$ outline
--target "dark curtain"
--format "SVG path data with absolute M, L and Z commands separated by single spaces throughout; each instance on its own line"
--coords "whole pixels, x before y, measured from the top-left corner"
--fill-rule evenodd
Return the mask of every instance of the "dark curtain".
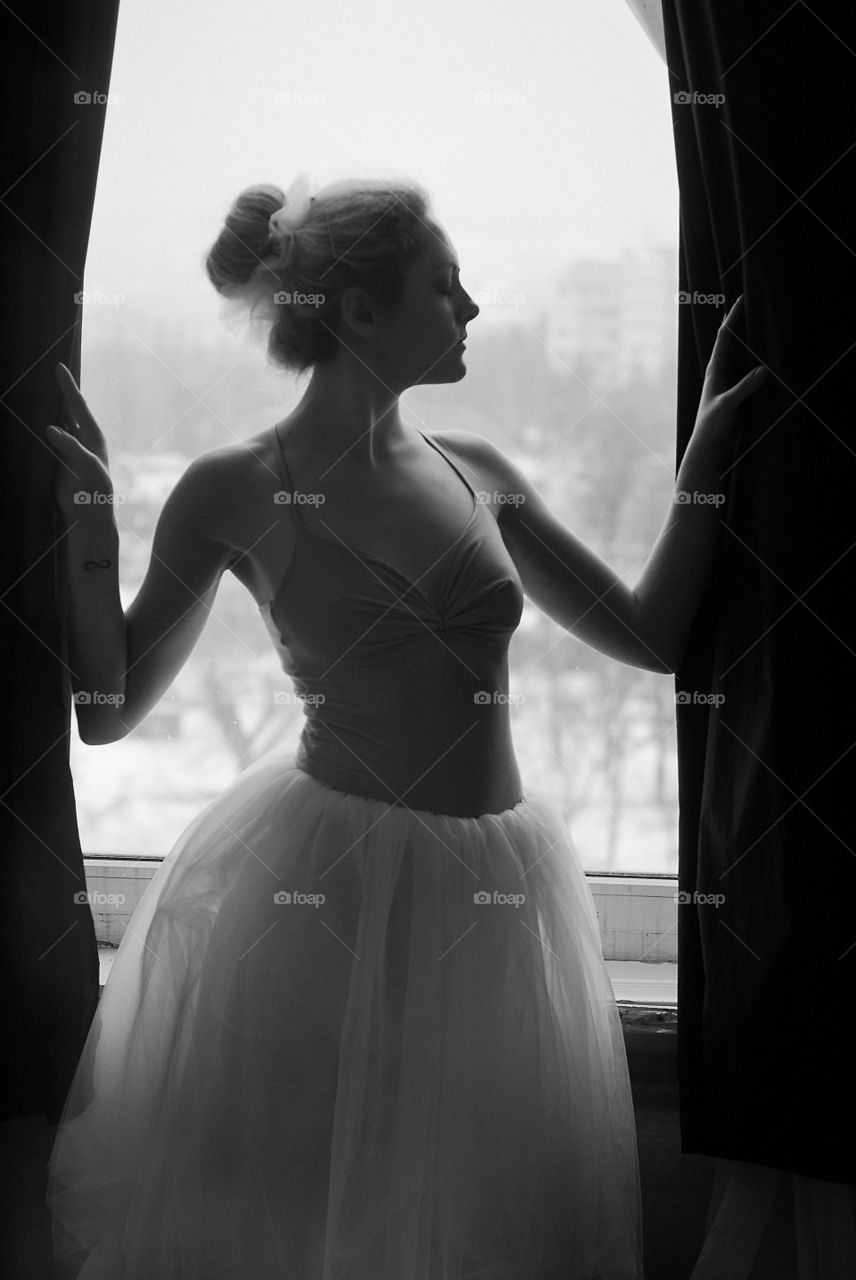
M 69 0 L 57 5 L 11 0 L 0 8 L 5 63 L 2 81 L 4 161 L 0 218 L 4 253 L 0 395 L 4 451 L 2 604 L 5 762 L 2 780 L 2 966 L 5 1081 L 2 1118 L 37 1114 L 56 1121 L 98 997 L 98 965 L 92 918 L 88 907 L 68 757 L 71 698 L 64 635 L 64 524 L 53 499 L 54 458 L 42 434 L 49 421 L 62 425 L 62 398 L 52 369 L 61 359 L 79 379 L 81 305 L 74 297 L 82 288 L 118 12 L 118 0 Z
M 856 255 L 853 248 L 856 210 L 856 21 L 849 6 L 820 0 L 809 5 L 781 0 L 663 0 L 666 47 L 680 189 L 680 290 L 688 299 L 679 308 L 679 458 L 692 428 L 704 370 L 723 312 L 706 299 L 746 293 L 746 323 L 734 363 L 735 378 L 762 360 L 770 369 L 765 386 L 742 409 L 731 463 L 720 481 L 726 498 L 718 559 L 678 682 L 680 820 L 679 917 L 679 1066 L 683 1149 L 847 1183 L 856 1183 L 856 1127 L 849 1008 L 856 972 L 856 835 L 853 816 L 856 787 L 856 634 L 853 587 L 856 564 Z

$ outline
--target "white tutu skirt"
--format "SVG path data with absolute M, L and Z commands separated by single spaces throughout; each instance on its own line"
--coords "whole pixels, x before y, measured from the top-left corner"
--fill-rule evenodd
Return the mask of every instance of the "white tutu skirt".
M 281 757 L 266 757 L 247 770 L 190 823 L 152 880 L 119 948 L 70 1092 L 51 1160 L 49 1197 L 58 1255 L 76 1259 L 82 1280 L 631 1280 L 641 1277 L 640 1206 L 634 1118 L 621 1026 L 602 955 L 592 897 L 560 819 L 543 800 L 528 798 L 503 813 L 471 819 L 438 815 L 334 791 Z

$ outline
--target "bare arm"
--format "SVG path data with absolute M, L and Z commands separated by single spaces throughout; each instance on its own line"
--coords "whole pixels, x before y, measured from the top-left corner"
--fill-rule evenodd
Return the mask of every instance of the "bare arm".
M 95 509 L 83 508 L 75 523 L 69 525 L 66 543 L 66 560 L 68 583 L 68 642 L 71 680 L 79 733 L 83 741 L 89 743 L 113 740 L 97 736 L 122 715 L 126 694 L 126 625 L 119 594 L 118 575 L 119 536 L 111 507 Z
M 721 327 L 706 375 L 695 428 L 678 473 L 672 505 L 636 587 L 630 589 L 609 566 L 553 517 L 523 473 L 488 442 L 471 436 L 468 447 L 472 460 L 483 467 L 515 501 L 503 503 L 499 526 L 528 596 L 560 625 L 595 648 L 630 665 L 665 673 L 678 670 L 714 557 L 722 506 L 721 477 L 729 459 L 736 407 L 764 381 L 754 370 L 730 389 L 725 376 L 726 347 L 741 310 L 739 299 Z
M 204 627 L 223 572 L 235 554 L 216 531 L 229 488 L 221 458 L 211 454 L 192 462 L 173 489 L 158 520 L 147 575 L 126 615 L 121 606 L 118 581 L 119 536 L 111 502 L 102 495 L 112 495 L 104 439 L 69 372 L 59 374 L 76 432 L 49 437 L 57 452 L 57 497 L 66 519 L 69 592 L 69 651 L 79 730 L 83 741 L 93 745 L 113 742 L 127 735 L 162 697 L 189 656 Z M 88 492 L 91 500 L 82 504 L 73 495 Z

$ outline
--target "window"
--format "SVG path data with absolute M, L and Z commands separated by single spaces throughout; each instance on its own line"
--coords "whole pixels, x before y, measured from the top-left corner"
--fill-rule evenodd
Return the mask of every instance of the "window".
M 401 400 L 404 414 L 430 431 L 461 427 L 490 437 L 528 471 L 556 514 L 629 578 L 638 573 L 665 515 L 673 486 L 677 203 L 666 73 L 632 14 L 619 0 L 536 0 L 522 13 L 482 0 L 401 5 L 389 0 L 285 8 L 276 0 L 204 0 L 177 13 L 168 0 L 122 0 L 86 280 L 82 386 L 107 438 L 118 503 L 123 597 L 129 605 L 146 569 L 155 519 L 174 480 L 198 452 L 254 434 L 288 412 L 306 385 L 267 367 L 261 353 L 244 351 L 218 319 L 219 305 L 199 263 L 239 189 L 262 180 L 286 187 L 301 168 L 320 181 L 373 166 L 408 172 L 426 185 L 459 253 L 464 283 L 482 308 L 468 341 L 467 377 L 458 384 L 410 390 Z M 601 659 L 528 605 L 511 651 L 512 724 L 525 786 L 546 794 L 569 821 L 584 865 L 590 871 L 672 873 L 677 865 L 673 680 Z M 296 743 L 303 716 L 248 594 L 228 573 L 195 654 L 149 719 L 120 744 L 88 748 L 73 735 L 72 759 L 85 852 L 164 855 L 196 811 L 274 742 Z

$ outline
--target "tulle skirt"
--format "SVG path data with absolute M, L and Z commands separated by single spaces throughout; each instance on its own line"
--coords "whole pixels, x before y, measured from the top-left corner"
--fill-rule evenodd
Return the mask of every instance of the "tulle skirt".
M 152 880 L 117 953 L 67 1101 L 51 1159 L 49 1196 L 57 1253 L 82 1265 L 81 1280 L 637 1280 L 641 1275 L 641 1219 L 634 1118 L 621 1026 L 602 955 L 591 894 L 561 820 L 543 800 L 529 797 L 500 814 L 460 819 L 333 791 L 283 757 L 267 756 L 242 774 L 188 826 Z

